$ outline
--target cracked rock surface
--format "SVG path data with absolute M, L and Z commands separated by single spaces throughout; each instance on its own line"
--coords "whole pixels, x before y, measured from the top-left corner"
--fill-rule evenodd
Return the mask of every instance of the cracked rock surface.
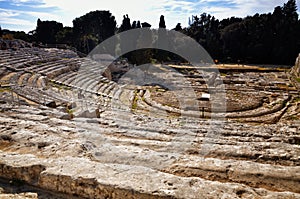
M 171 91 L 161 85 L 131 85 L 124 87 L 95 72 L 104 70 L 94 62 L 85 58 L 80 58 L 68 50 L 30 48 L 26 47 L 15 51 L 4 50 L 0 51 L 0 176 L 0 198 L 139 198 L 279 198 L 300 198 L 300 104 L 299 91 L 286 70 L 277 69 L 268 70 L 257 67 L 237 66 L 220 67 L 221 74 L 207 86 L 203 79 L 215 76 L 204 70 L 202 74 L 188 66 L 174 66 L 189 81 L 199 105 L 195 106 L 190 98 L 186 95 L 186 107 L 182 108 L 182 99 L 175 99 L 179 92 L 188 89 L 184 84 Z M 215 99 L 211 104 L 201 101 L 201 95 L 208 92 L 223 92 L 227 111 L 211 108 L 221 104 L 222 100 Z M 176 74 L 170 73 L 167 78 L 179 84 Z M 87 70 L 79 71 L 83 66 Z M 202 112 L 200 106 L 206 106 Z M 221 79 L 225 85 L 220 85 Z

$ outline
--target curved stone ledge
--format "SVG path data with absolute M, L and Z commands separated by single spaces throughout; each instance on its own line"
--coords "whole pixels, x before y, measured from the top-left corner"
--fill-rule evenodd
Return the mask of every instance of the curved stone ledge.
M 25 154 L 21 155 L 1 152 L 1 170 L 0 177 L 19 179 L 43 189 L 88 198 L 110 198 L 114 199 L 123 198 L 137 198 L 141 199 L 145 198 L 218 198 L 222 197 L 233 198 L 239 198 L 241 193 L 253 196 L 259 198 L 274 198 L 283 197 L 300 198 L 299 189 L 298 185 L 300 181 L 299 171 L 300 167 L 290 167 L 288 177 L 280 166 L 275 167 L 270 170 L 270 166 L 261 164 L 244 162 L 240 165 L 231 161 L 224 161 L 209 159 L 199 162 L 196 161 L 189 164 L 186 171 L 190 168 L 197 167 L 208 174 L 215 172 L 224 174 L 237 181 L 242 182 L 244 178 L 251 177 L 255 179 L 267 178 L 266 184 L 262 183 L 259 187 L 263 187 L 268 183 L 272 184 L 272 181 L 276 181 L 278 185 L 285 187 L 277 190 L 281 191 L 286 190 L 285 183 L 293 191 L 298 193 L 284 192 L 269 191 L 261 188 L 252 188 L 245 185 L 234 183 L 225 183 L 207 180 L 197 177 L 182 177 L 154 170 L 146 167 L 115 164 L 105 164 L 91 161 L 85 158 L 66 157 L 55 159 L 40 159 L 32 155 Z M 253 171 L 248 173 L 249 169 Z

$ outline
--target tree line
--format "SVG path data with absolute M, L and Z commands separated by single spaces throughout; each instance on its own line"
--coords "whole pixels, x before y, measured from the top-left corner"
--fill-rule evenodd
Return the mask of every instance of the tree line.
M 203 13 L 198 16 L 192 16 L 188 27 L 182 28 L 179 22 L 173 30 L 178 31 L 194 39 L 206 49 L 213 59 L 223 63 L 249 63 L 272 64 L 293 64 L 296 56 L 300 53 L 300 22 L 297 11 L 296 0 L 290 0 L 282 6 L 277 6 L 272 13 L 257 14 L 243 18 L 232 17 L 221 20 L 217 19 L 209 14 Z M 108 11 L 93 11 L 73 20 L 73 27 L 64 27 L 63 24 L 55 21 L 42 21 L 38 18 L 36 29 L 28 33 L 5 30 L 0 29 L 0 36 L 8 39 L 15 38 L 38 44 L 67 44 L 74 47 L 79 51 L 88 54 L 93 48 L 106 39 L 118 33 L 129 30 L 138 28 L 147 27 L 150 29 L 151 25 L 147 22 L 131 21 L 128 15 L 124 15 L 122 24 L 118 27 L 114 16 Z M 145 49 L 138 52 L 134 52 L 123 55 L 133 63 L 140 64 L 143 62 L 155 61 L 159 62 L 168 61 L 181 58 L 171 53 L 153 49 Z M 164 16 L 162 15 L 159 22 L 159 28 L 166 28 Z

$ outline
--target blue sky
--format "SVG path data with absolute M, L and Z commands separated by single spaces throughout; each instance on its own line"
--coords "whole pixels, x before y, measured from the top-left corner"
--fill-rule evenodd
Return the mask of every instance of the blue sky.
M 159 18 L 162 13 L 165 17 L 167 28 L 174 28 L 178 22 L 184 27 L 188 25 L 188 18 L 193 15 L 199 15 L 204 12 L 209 13 L 221 19 L 233 16 L 243 17 L 257 13 L 273 12 L 274 7 L 283 5 L 287 0 L 205 0 L 104 0 L 87 0 L 83 1 L 73 0 L 0 0 L 0 24 L 3 29 L 6 28 L 13 30 L 22 30 L 26 32 L 35 29 L 37 19 L 46 20 L 55 20 L 61 22 L 66 26 L 72 26 L 72 19 L 83 15 L 90 11 L 97 10 L 110 10 L 116 19 L 119 26 L 122 21 L 122 16 L 127 13 L 131 20 L 138 20 L 152 24 L 156 28 L 159 23 Z M 297 1 L 299 7 L 299 1 Z

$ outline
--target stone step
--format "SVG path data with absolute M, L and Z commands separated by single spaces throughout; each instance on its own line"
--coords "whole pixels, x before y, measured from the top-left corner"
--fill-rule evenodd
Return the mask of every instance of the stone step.
M 83 74 L 79 73 L 76 77 L 76 81 L 74 82 L 74 86 L 75 85 L 82 88 L 82 85 L 86 84 L 84 83 L 91 81 L 89 80 L 95 81 L 93 80 L 98 81 L 102 78 L 99 78 L 99 75 L 97 74 L 91 74 L 87 73 Z
M 41 74 L 34 74 L 28 79 L 27 86 L 33 87 L 37 87 L 37 81 L 41 76 Z
M 107 82 L 107 79 L 102 76 L 99 76 L 100 81 L 99 79 L 99 81 L 94 81 L 88 84 L 86 88 L 86 90 L 90 91 L 94 93 L 97 93 L 98 87 L 97 88 L 98 84 L 104 84 L 102 83 Z
M 60 60 L 57 62 L 49 63 L 48 61 L 47 63 L 40 65 L 37 66 L 33 69 L 32 70 L 33 72 L 40 73 L 44 73 L 53 69 L 56 69 L 57 67 L 61 67 L 63 64 L 61 60 Z
M 60 192 L 72 195 L 76 194 L 81 197 L 88 198 L 109 198 L 112 194 L 116 198 L 123 198 L 125 194 L 129 198 L 151 199 L 174 198 L 196 198 L 200 196 L 207 199 L 213 195 L 224 196 L 224 190 L 226 190 L 226 197 L 231 198 L 239 198 L 242 192 L 258 198 L 263 195 L 273 198 L 300 198 L 298 193 L 269 191 L 263 188 L 260 189 L 234 183 L 223 183 L 216 181 L 212 181 L 199 178 L 195 179 L 185 178 L 144 167 L 129 165 L 102 163 L 96 162 L 83 158 L 68 157 L 64 158 L 49 159 L 43 162 L 35 156 L 29 155 L 18 155 L 18 163 L 15 163 L 16 154 L 5 153 L 0 157 L 3 160 L 2 167 L 6 169 L 1 172 L 0 176 L 9 179 L 13 178 L 11 172 L 27 183 L 32 184 L 39 179 L 35 185 L 42 189 L 51 190 L 54 192 Z M 232 173 L 230 171 L 230 177 L 239 181 L 235 172 L 240 170 L 232 170 L 235 168 L 239 168 L 244 165 L 240 165 L 229 169 Z M 283 173 L 278 167 L 278 175 Z M 29 176 L 23 173 L 33 173 Z M 96 188 L 90 188 L 91 183 Z M 243 174 L 241 180 L 247 175 Z M 255 179 L 254 172 L 251 176 Z M 253 169 L 259 174 L 259 170 Z M 92 179 L 87 176 L 94 176 Z M 26 167 L 19 165 L 29 165 Z M 218 169 L 218 164 L 214 168 Z M 73 184 L 80 185 L 74 187 Z M 288 182 L 293 184 L 294 181 Z M 261 169 L 264 171 L 269 169 Z
M 63 84 L 68 85 L 66 86 L 71 86 L 76 87 L 76 86 L 75 82 L 77 77 L 76 76 L 72 76 L 70 77 L 64 81 L 63 80 Z
M 97 91 L 97 93 L 101 93 L 100 94 L 102 93 L 107 94 L 105 91 L 106 89 L 110 87 L 110 86 L 114 84 L 115 83 L 105 83 L 101 85 Z
M 18 85 L 21 85 L 19 86 L 23 85 L 27 85 L 28 79 L 33 75 L 30 73 L 25 73 L 21 75 L 18 80 Z
M 59 83 L 63 83 L 64 81 L 70 77 L 78 75 L 77 74 L 77 72 L 71 71 L 72 72 L 64 73 L 58 76 L 53 78 L 53 80 L 59 82 Z

